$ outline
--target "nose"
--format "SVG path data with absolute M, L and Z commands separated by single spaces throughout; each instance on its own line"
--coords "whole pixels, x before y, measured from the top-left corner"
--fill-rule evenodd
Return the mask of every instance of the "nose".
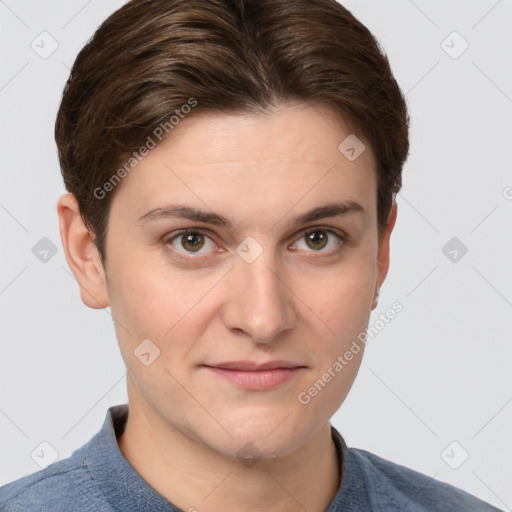
M 228 289 L 227 297 L 223 310 L 223 320 L 228 329 L 238 331 L 243 331 L 253 342 L 269 344 L 282 332 L 292 328 L 296 325 L 297 318 L 295 312 L 292 292 L 285 281 L 282 267 L 277 266 L 270 251 L 264 251 L 255 261 L 250 263 L 237 256 L 233 267 L 229 274 L 226 285 Z

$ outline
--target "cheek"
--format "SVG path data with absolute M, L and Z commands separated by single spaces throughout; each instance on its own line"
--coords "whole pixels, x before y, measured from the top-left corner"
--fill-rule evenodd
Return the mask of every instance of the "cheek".
M 203 279 L 197 278 L 192 281 L 184 272 L 171 271 L 168 267 L 163 267 L 152 258 L 142 255 L 137 258 L 133 256 L 117 266 L 113 273 L 109 290 L 112 312 L 129 327 L 128 331 L 138 337 L 142 336 L 162 338 L 199 303 L 210 285 L 211 280 L 207 277 Z
M 301 286 L 301 296 L 307 297 L 306 303 L 317 316 L 330 328 L 331 332 L 345 337 L 366 326 L 368 322 L 374 295 L 377 275 L 375 259 L 370 256 L 361 255 L 353 261 L 351 265 L 347 264 L 336 269 L 320 278 L 313 288 L 311 280 L 303 281 L 297 281 L 297 286 Z
M 313 337 L 316 338 L 314 361 L 310 378 L 300 389 L 297 399 L 303 409 L 304 414 L 327 421 L 339 408 L 348 394 L 358 373 L 364 352 L 364 335 L 370 316 L 375 283 L 374 274 L 366 267 L 366 272 L 347 272 L 333 280 L 330 285 L 310 298 L 310 304 L 317 302 L 315 312 L 322 321 Z M 324 326 L 329 326 L 328 332 Z
M 112 314 L 116 320 L 115 325 L 121 354 L 127 368 L 131 370 L 140 387 L 147 385 L 149 389 L 159 381 L 159 386 L 170 379 L 169 385 L 173 385 L 172 378 L 164 372 L 166 368 L 175 375 L 187 370 L 183 363 L 197 347 L 214 307 L 212 305 L 212 289 L 219 280 L 219 276 L 213 273 L 198 275 L 163 268 L 157 263 L 147 258 L 143 261 L 138 261 L 133 257 L 117 266 L 111 277 L 110 293 Z M 142 343 L 148 339 L 158 348 L 153 348 L 158 357 L 146 368 L 136 356 L 141 351 Z

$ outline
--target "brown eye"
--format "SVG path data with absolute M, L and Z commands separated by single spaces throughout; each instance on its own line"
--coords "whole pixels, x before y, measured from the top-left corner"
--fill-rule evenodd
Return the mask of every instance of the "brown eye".
M 182 247 L 189 251 L 196 252 L 201 249 L 204 245 L 204 238 L 202 234 L 198 233 L 189 233 L 181 235 L 181 241 Z
M 325 254 L 335 253 L 340 247 L 344 241 L 343 237 L 332 230 L 328 229 L 313 229 L 315 230 L 310 230 L 302 234 L 301 238 L 293 245 L 298 249 L 304 250 L 307 252 L 318 252 Z M 305 247 L 299 247 L 304 240 L 305 244 Z M 323 250 L 326 248 L 327 246 L 327 250 Z
M 309 247 L 315 250 L 323 249 L 327 245 L 328 241 L 328 237 L 325 231 L 316 231 L 305 234 L 306 242 Z
M 185 230 L 178 232 L 173 236 L 167 239 L 164 243 L 171 245 L 175 251 L 181 254 L 203 254 L 210 249 L 210 251 L 215 248 L 215 244 L 210 237 L 200 231 L 192 230 Z

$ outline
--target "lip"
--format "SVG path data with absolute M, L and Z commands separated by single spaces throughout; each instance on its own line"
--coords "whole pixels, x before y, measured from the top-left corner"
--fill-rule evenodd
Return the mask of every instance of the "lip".
M 213 368 L 217 368 L 231 370 L 251 371 L 270 370 L 282 368 L 287 369 L 302 367 L 302 365 L 285 360 L 278 360 L 268 361 L 264 363 L 259 363 L 247 360 L 241 360 L 237 361 L 233 361 L 204 365 Z
M 288 361 L 278 360 L 280 361 L 270 361 L 262 364 L 249 361 L 237 361 L 220 363 L 212 365 L 203 365 L 206 369 L 219 376 L 245 389 L 256 390 L 266 390 L 275 388 L 294 378 L 298 373 L 307 367 Z

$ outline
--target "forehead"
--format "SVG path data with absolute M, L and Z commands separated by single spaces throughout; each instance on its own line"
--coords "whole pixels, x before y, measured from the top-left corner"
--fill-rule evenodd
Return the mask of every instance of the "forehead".
M 143 214 L 145 210 L 161 206 L 178 198 L 182 203 L 184 197 L 197 206 L 228 210 L 230 206 L 254 204 L 259 205 L 259 213 L 275 204 L 283 207 L 303 201 L 304 205 L 322 199 L 326 202 L 340 199 L 372 202 L 375 197 L 375 168 L 373 154 L 369 145 L 355 158 L 347 158 L 346 145 L 354 146 L 354 136 L 339 117 L 325 107 L 299 105 L 283 107 L 271 114 L 245 115 L 216 112 L 200 112 L 182 120 L 166 139 L 149 152 L 125 179 L 117 200 L 133 206 L 134 215 Z M 354 150 L 361 151 L 363 139 L 358 133 Z
M 326 106 L 319 105 L 315 107 L 302 103 L 281 106 L 272 113 L 250 114 L 234 114 L 222 112 L 200 112 L 182 120 L 168 139 L 158 146 L 153 153 L 155 157 L 162 156 L 166 149 L 172 146 L 176 156 L 190 164 L 211 164 L 238 161 L 250 162 L 259 159 L 269 161 L 273 159 L 301 163 L 319 163 L 324 165 L 337 159 L 340 150 L 339 145 L 348 136 L 354 137 L 349 127 L 343 119 Z M 373 165 L 373 156 L 370 150 L 361 155 L 366 165 Z M 181 150 L 186 151 L 195 146 L 196 151 L 183 157 Z M 358 133 L 357 137 L 362 141 L 363 135 Z

